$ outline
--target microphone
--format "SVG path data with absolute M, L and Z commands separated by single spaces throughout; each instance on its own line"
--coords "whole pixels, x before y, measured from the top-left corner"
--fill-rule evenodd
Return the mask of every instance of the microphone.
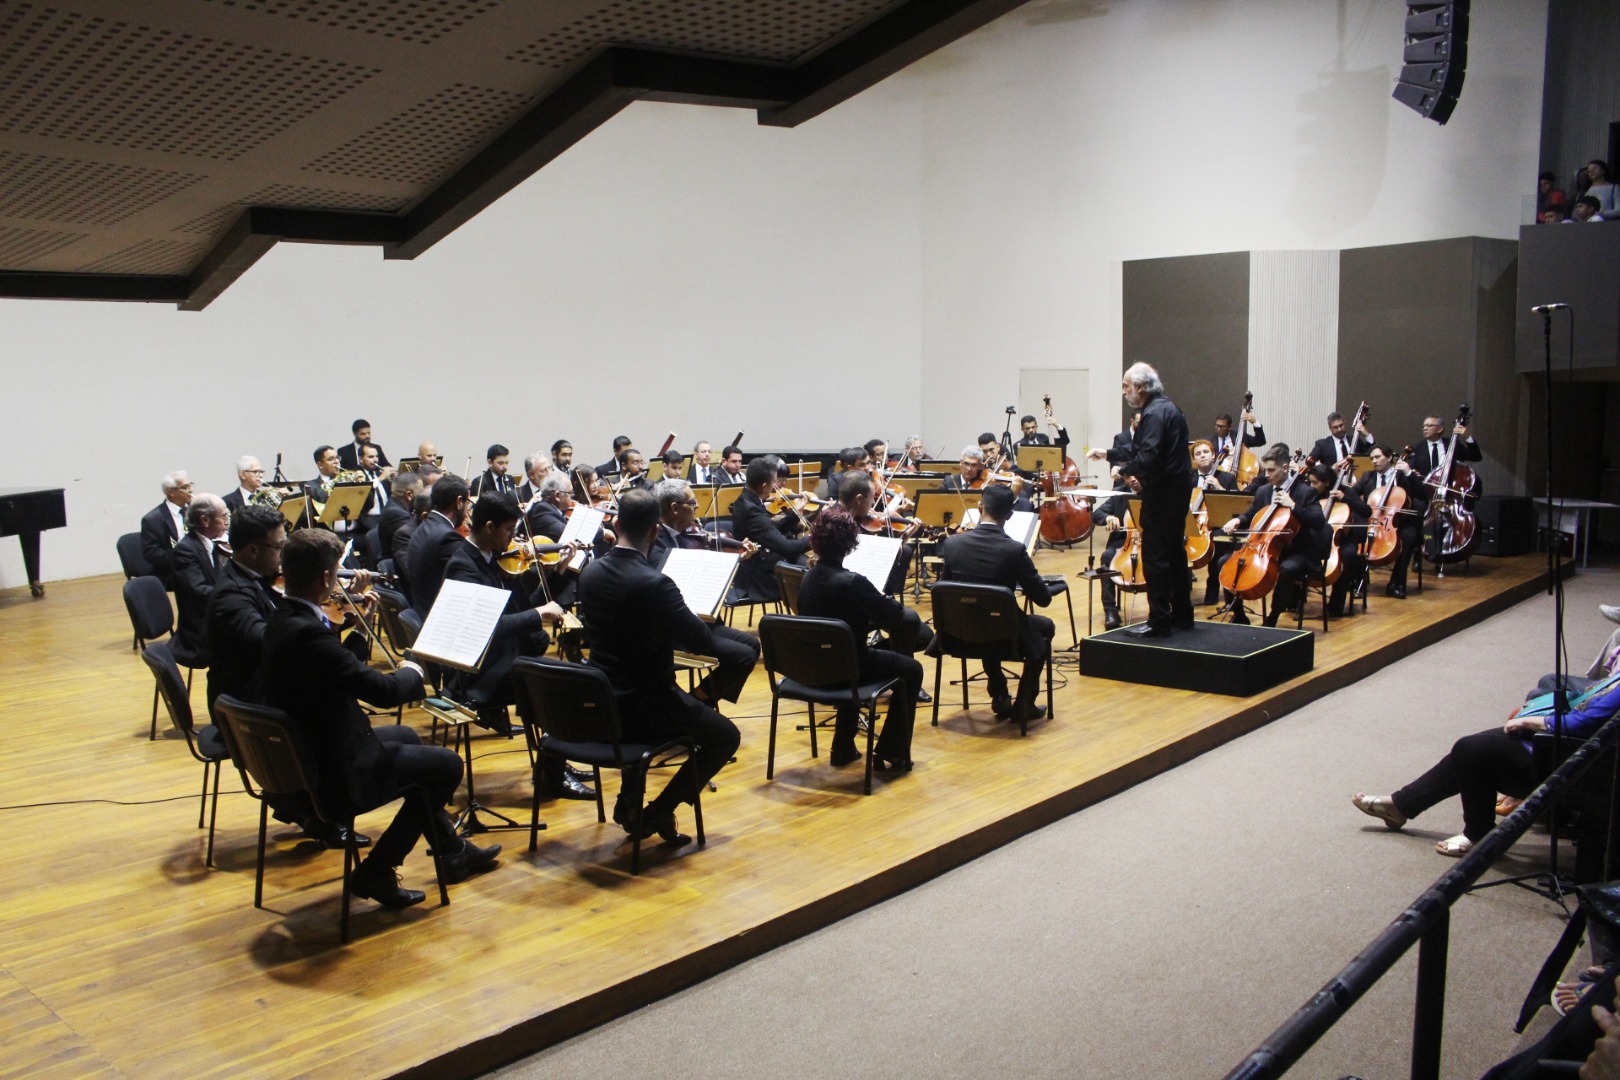
M 1569 304 L 1565 303 L 1551 303 L 1549 304 L 1538 305 L 1531 308 L 1532 313 L 1545 315 L 1558 310 L 1569 310 Z

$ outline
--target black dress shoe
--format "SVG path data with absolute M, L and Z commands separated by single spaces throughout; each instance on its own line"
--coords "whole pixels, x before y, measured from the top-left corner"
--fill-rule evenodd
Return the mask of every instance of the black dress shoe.
M 680 847 L 691 843 L 691 837 L 680 832 L 676 827 L 674 811 L 662 812 L 649 805 L 643 816 L 644 836 L 656 834 L 665 845 L 673 847 Z
M 373 900 L 388 909 L 400 909 L 420 903 L 425 899 L 425 893 L 401 887 L 397 874 L 393 869 L 375 870 L 367 863 L 362 863 L 350 877 L 350 895 Z
M 919 689 L 916 696 L 916 702 L 925 704 L 933 702 L 931 694 L 925 689 Z
M 1398 599 L 1406 599 L 1406 591 L 1404 587 L 1400 587 L 1393 585 L 1388 585 L 1385 590 L 1386 596 Z
M 446 884 L 456 884 L 474 875 L 486 872 L 494 868 L 502 847 L 498 843 L 482 849 L 469 841 L 464 841 L 461 849 L 453 854 L 444 856 L 442 860 Z
M 1155 627 L 1149 624 L 1143 623 L 1126 629 L 1125 633 L 1138 638 L 1162 638 L 1171 636 L 1171 629 L 1167 627 Z
M 564 776 L 575 780 L 583 785 L 592 785 L 595 781 L 594 771 L 578 769 L 570 764 L 564 764 Z
M 828 763 L 834 767 L 842 767 L 862 759 L 862 755 L 857 747 L 840 747 L 834 746 L 829 750 Z
M 1037 704 L 1022 708 L 1016 708 L 1011 718 L 1014 722 L 1032 723 L 1046 717 L 1047 713 L 1045 707 Z
M 500 707 L 488 706 L 478 709 L 475 723 L 502 737 L 509 737 L 514 733 L 506 708 Z
M 1179 630 L 1192 630 L 1196 628 L 1196 620 L 1190 618 L 1186 620 L 1178 620 L 1172 621 L 1171 625 L 1172 629 Z
M 1105 631 L 1110 631 L 1119 628 L 1122 624 L 1122 619 L 1117 611 L 1105 611 Z
M 1005 719 L 1010 716 L 1013 708 L 1013 701 L 1010 695 L 1002 694 L 992 698 L 991 708 L 993 715 L 999 719 Z
M 328 850 L 340 850 L 346 846 L 349 831 L 345 826 L 333 824 L 317 818 L 310 818 L 301 825 L 306 835 L 315 840 Z M 371 838 L 364 834 L 354 833 L 354 842 L 357 847 L 365 847 L 371 844 Z
M 596 790 L 588 783 L 582 782 L 567 770 L 559 783 L 545 785 L 542 789 L 544 798 L 553 800 L 557 799 L 574 800 L 595 800 L 597 796 Z

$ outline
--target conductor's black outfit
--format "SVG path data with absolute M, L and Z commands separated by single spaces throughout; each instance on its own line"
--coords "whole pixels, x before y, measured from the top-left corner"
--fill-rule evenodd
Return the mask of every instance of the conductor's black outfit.
M 1142 407 L 1142 417 L 1133 435 L 1130 459 L 1121 466 L 1120 475 L 1140 482 L 1143 568 L 1149 605 L 1148 627 L 1155 630 L 1192 626 L 1194 620 L 1185 546 L 1185 522 L 1194 483 L 1193 470 L 1187 449 L 1189 429 L 1184 415 L 1165 394 L 1152 394 Z
M 656 743 L 676 734 L 688 735 L 698 744 L 648 809 L 658 813 L 673 811 L 675 802 L 694 802 L 703 785 L 732 757 L 741 741 L 736 726 L 717 712 L 675 686 L 673 650 L 713 655 L 711 630 L 687 607 L 675 582 L 652 567 L 642 552 L 618 545 L 585 568 L 579 583 L 579 606 L 590 651 L 590 664 L 605 672 L 617 695 L 626 740 Z M 716 671 L 709 677 L 715 680 L 711 697 L 734 697 L 741 689 L 735 672 Z M 635 800 L 642 793 L 626 791 Z
M 1002 586 L 1010 589 L 1017 585 L 1037 606 L 1046 607 L 1051 601 L 1052 595 L 1023 545 L 1008 536 L 1001 523 L 986 519 L 972 530 L 948 538 L 944 546 L 941 579 Z M 1055 630 L 1052 620 L 1040 615 L 1021 614 L 1020 630 L 1025 657 L 1014 708 L 1014 716 L 1033 706 L 1041 685 L 1041 672 L 1047 660 Z M 992 699 L 1006 699 L 1008 686 L 999 661 L 991 660 L 983 664 Z

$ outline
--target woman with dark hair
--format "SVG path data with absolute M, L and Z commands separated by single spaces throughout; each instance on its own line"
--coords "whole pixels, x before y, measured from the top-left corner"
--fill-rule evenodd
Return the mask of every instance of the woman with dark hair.
M 1599 158 L 1588 163 L 1585 169 L 1591 184 L 1583 194 L 1596 199 L 1599 204 L 1598 213 L 1608 220 L 1620 215 L 1620 206 L 1617 206 L 1617 194 L 1615 185 L 1608 171 L 1608 164 Z
M 808 541 L 818 560 L 801 583 L 798 606 L 800 615 L 838 619 L 849 625 L 854 635 L 862 680 L 900 678 L 903 685 L 892 693 L 888 713 L 874 748 L 874 770 L 908 772 L 913 767 L 910 752 L 916 702 L 923 683 L 923 667 L 911 654 L 927 646 L 933 638 L 916 613 L 885 596 L 866 578 L 843 567 L 844 560 L 855 547 L 860 532 L 852 516 L 842 506 L 828 506 L 815 516 Z M 862 757 L 855 743 L 857 716 L 850 706 L 839 709 L 828 760 L 836 767 L 850 764 Z M 868 648 L 867 639 L 873 629 L 884 630 L 889 637 L 883 648 Z

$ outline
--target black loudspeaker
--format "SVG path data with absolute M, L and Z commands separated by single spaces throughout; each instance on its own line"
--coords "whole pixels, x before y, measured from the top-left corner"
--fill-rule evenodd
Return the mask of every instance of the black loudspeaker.
M 1444 3 L 1408 3 L 1405 27 L 1406 41 L 1403 67 L 1392 97 L 1426 117 L 1444 126 L 1457 103 L 1465 74 L 1468 12 L 1468 0 L 1454 0 Z
M 1533 549 L 1536 520 L 1535 505 L 1528 496 L 1487 496 L 1480 497 L 1474 509 L 1477 527 L 1480 531 L 1478 554 L 1492 556 L 1510 556 L 1528 553 Z

